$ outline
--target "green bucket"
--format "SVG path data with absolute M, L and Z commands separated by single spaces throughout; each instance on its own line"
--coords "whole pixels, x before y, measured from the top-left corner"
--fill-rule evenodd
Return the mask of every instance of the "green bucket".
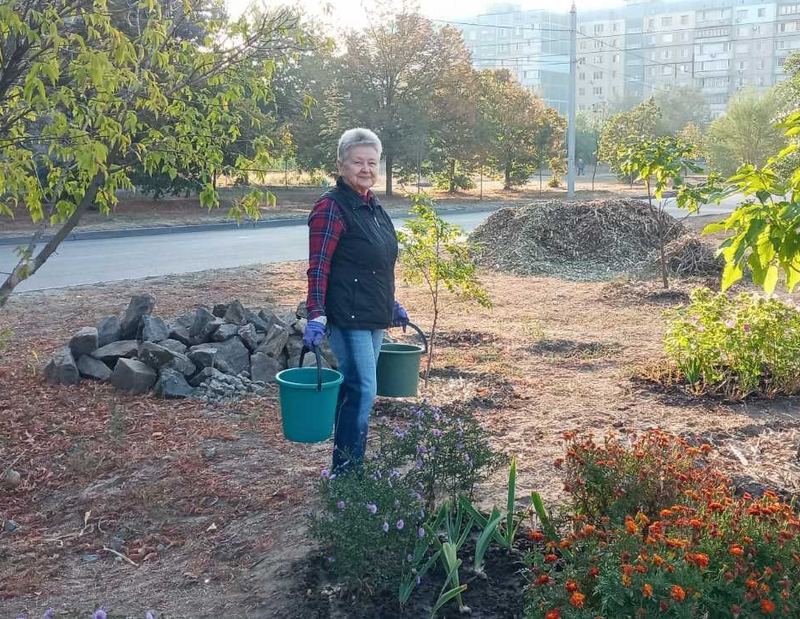
M 377 395 L 385 397 L 412 397 L 417 395 L 418 387 L 421 356 L 428 352 L 427 340 L 424 334 L 416 325 L 409 322 L 408 326 L 413 328 L 420 336 L 423 342 L 423 346 L 400 343 L 386 343 L 382 344 L 377 364 Z
M 339 389 L 344 376 L 338 371 L 321 367 L 319 352 L 314 350 L 318 367 L 302 367 L 303 358 L 308 349 L 304 347 L 301 351 L 300 360 L 300 367 L 283 370 L 276 375 L 275 379 L 279 386 L 279 397 L 284 437 L 290 441 L 304 443 L 315 443 L 324 441 L 330 438 L 333 432 Z

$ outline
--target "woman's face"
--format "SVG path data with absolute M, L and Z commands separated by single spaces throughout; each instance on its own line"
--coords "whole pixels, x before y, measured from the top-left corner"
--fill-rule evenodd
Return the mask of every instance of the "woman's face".
M 344 160 L 337 163 L 339 171 L 345 182 L 362 195 L 376 183 L 379 163 L 379 155 L 376 148 L 366 145 L 350 148 Z

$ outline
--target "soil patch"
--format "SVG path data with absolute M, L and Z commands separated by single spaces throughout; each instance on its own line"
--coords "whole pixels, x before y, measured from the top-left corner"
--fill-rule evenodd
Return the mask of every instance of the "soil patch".
M 437 346 L 462 347 L 478 346 L 498 342 L 498 336 L 492 333 L 475 331 L 470 329 L 461 331 L 445 332 L 438 332 L 437 337 Z
M 406 617 L 410 619 L 429 617 L 443 586 L 445 575 L 439 566 L 431 570 L 422 581 L 407 605 L 401 609 L 394 592 L 375 596 L 343 589 L 337 583 L 334 572 L 329 571 L 324 556 L 317 555 L 300 564 L 297 569 L 305 575 L 301 591 L 306 597 L 305 617 L 313 616 L 322 619 L 343 619 L 348 618 L 381 619 Z M 476 534 L 466 541 L 459 554 L 463 562 L 459 575 L 460 582 L 468 586 L 462 597 L 471 612 L 468 616 L 477 619 L 516 619 L 523 616 L 524 592 L 526 584 L 524 556 L 532 547 L 522 531 L 511 553 L 493 546 L 484 557 L 486 578 L 479 577 L 470 569 L 474 561 Z M 436 616 L 451 619 L 466 616 L 459 613 L 456 604 L 452 602 Z
M 530 353 L 544 356 L 571 359 L 596 359 L 619 355 L 622 351 L 622 346 L 617 343 L 587 342 L 580 342 L 562 339 L 543 339 L 527 349 Z

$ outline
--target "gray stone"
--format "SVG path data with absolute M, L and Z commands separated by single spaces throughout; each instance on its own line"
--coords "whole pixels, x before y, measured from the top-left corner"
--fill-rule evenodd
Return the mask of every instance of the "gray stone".
M 172 339 L 166 339 L 157 343 L 160 345 L 182 355 L 187 350 L 187 346 L 183 343 L 178 340 Z
M 240 328 L 237 324 L 225 324 L 221 325 L 217 328 L 212 337 L 213 341 L 221 342 L 231 338 L 237 334 Z
M 275 323 L 266 334 L 266 339 L 258 346 L 257 351 L 262 352 L 274 358 L 278 358 L 286 345 L 289 338 L 289 330 L 285 327 Z
M 249 323 L 248 323 L 238 328 L 238 335 L 247 348 L 252 352 L 255 351 L 259 344 L 257 340 L 258 335 L 255 326 Z
M 246 323 L 253 325 L 258 332 L 265 333 L 270 329 L 271 323 L 262 319 L 258 314 L 249 309 L 245 309 L 245 319 Z
M 173 319 L 168 323 L 170 328 L 169 337 L 186 345 L 190 345 L 192 344 L 190 332 L 195 320 L 195 312 L 184 314 Z
M 44 376 L 47 382 L 51 384 L 62 384 L 69 385 L 78 383 L 80 379 L 79 372 L 73 356 L 70 350 L 69 346 L 64 346 L 55 353 L 43 370 Z
M 118 536 L 113 536 L 109 543 L 109 547 L 118 552 L 122 552 L 125 543 L 124 539 Z
M 157 373 L 151 367 L 140 361 L 133 359 L 120 358 L 115 365 L 111 378 L 111 383 L 120 390 L 136 394 L 147 392 L 153 385 L 157 378 Z
M 175 370 L 188 377 L 193 375 L 196 373 L 197 369 L 196 365 L 185 355 L 180 353 L 175 353 L 174 358 L 161 368 L 166 368 Z
M 240 338 L 234 337 L 223 342 L 202 344 L 190 348 L 188 357 L 200 367 L 217 367 L 221 369 L 225 367 L 228 373 L 238 374 L 244 371 L 250 371 L 249 351 Z
M 298 319 L 308 319 L 308 314 L 305 301 L 301 301 L 298 305 L 296 310 L 295 315 Z
M 259 382 L 266 383 L 273 382 L 276 374 L 282 370 L 281 363 L 274 358 L 269 356 L 262 352 L 257 352 L 251 356 L 251 377 L 253 382 Z
M 69 347 L 74 358 L 78 360 L 82 355 L 89 354 L 98 348 L 98 330 L 94 327 L 84 327 L 77 332 L 69 341 Z
M 227 308 L 224 318 L 225 322 L 242 326 L 246 321 L 246 311 L 241 302 L 237 299 L 230 303 Z
M 212 310 L 212 314 L 217 317 L 223 318 L 228 308 L 228 304 L 221 303 L 219 304 L 215 304 Z
M 165 347 L 150 341 L 146 341 L 139 346 L 138 359 L 152 368 L 156 370 L 166 365 L 175 359 L 176 355 L 180 354 L 173 351 Z
M 191 326 L 189 329 L 189 334 L 192 344 L 198 344 L 204 342 L 205 332 L 207 324 L 217 318 L 205 307 L 200 307 L 195 311 L 193 321 Z
M 308 321 L 304 318 L 300 318 L 293 323 L 292 326 L 293 329 L 296 334 L 303 335 L 305 331 Z
M 288 322 L 282 318 L 275 312 L 269 308 L 264 308 L 259 311 L 258 315 L 265 323 L 271 327 L 277 324 L 285 328 L 288 324 Z
M 154 389 L 157 395 L 166 398 L 183 398 L 193 396 L 193 390 L 186 380 L 183 374 L 175 370 L 164 368 L 159 373 L 159 378 L 155 385 Z
M 3 530 L 8 533 L 12 533 L 19 529 L 19 525 L 14 521 L 9 519 L 5 519 L 3 527 Z
M 215 318 L 206 324 L 202 334 L 202 342 L 199 343 L 212 341 L 214 335 L 218 329 L 220 327 L 226 324 L 223 319 Z
M 97 346 L 102 347 L 117 340 L 121 339 L 121 329 L 119 317 L 113 315 L 102 318 L 97 324 L 98 337 Z
M 132 339 L 136 337 L 142 317 L 151 313 L 155 305 L 156 300 L 152 295 L 146 294 L 141 295 L 136 295 L 132 297 L 121 324 L 121 339 Z
M 189 380 L 189 384 L 194 387 L 197 387 L 206 382 L 212 379 L 215 380 L 225 380 L 226 375 L 215 368 L 209 367 L 205 367 L 195 376 Z
M 169 338 L 170 332 L 170 328 L 161 318 L 150 315 L 144 315 L 141 320 L 139 340 L 153 342 L 160 342 Z
M 303 348 L 302 336 L 297 335 L 291 335 L 286 342 L 286 350 L 288 367 L 298 367 L 301 349 Z
M 316 355 L 312 352 L 307 352 L 304 357 L 302 367 L 316 367 Z M 324 356 L 320 355 L 320 364 L 322 368 L 331 368 Z
M 91 356 L 104 362 L 111 366 L 120 358 L 132 358 L 137 356 L 139 344 L 136 340 L 120 340 L 106 345 L 92 352 Z
M 105 363 L 89 355 L 83 355 L 78 359 L 77 366 L 79 372 L 82 377 L 90 378 L 102 381 L 108 381 L 111 375 L 111 370 Z
M 329 365 L 332 369 L 338 369 L 338 361 L 329 344 L 327 338 L 323 340 L 323 341 L 319 349 L 325 360 Z

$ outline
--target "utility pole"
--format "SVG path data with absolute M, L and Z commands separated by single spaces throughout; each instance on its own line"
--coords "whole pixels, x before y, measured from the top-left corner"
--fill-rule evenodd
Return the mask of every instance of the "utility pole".
M 568 97 L 568 126 L 567 141 L 568 159 L 567 182 L 567 197 L 572 198 L 575 194 L 575 167 L 576 133 L 576 84 L 577 62 L 576 52 L 577 24 L 577 13 L 575 4 L 573 1 L 570 12 L 570 51 Z

